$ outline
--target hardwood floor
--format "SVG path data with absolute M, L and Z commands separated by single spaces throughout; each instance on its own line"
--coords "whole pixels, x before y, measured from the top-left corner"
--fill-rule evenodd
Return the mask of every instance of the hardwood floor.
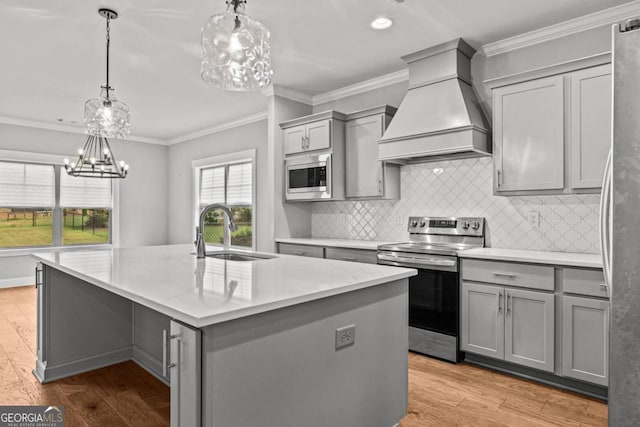
M 42 385 L 31 374 L 35 361 L 36 292 L 33 286 L 0 290 L 0 405 L 65 405 L 65 426 L 169 426 L 169 388 L 133 362 L 127 362 Z M 400 427 L 450 426 L 607 426 L 607 405 L 600 401 L 463 363 L 455 365 L 410 353 L 409 358 L 409 403 L 408 414 L 400 423 Z
M 408 414 L 400 423 L 400 427 L 435 426 L 577 426 L 607 426 L 607 405 L 601 401 L 551 387 L 464 363 L 455 365 L 410 353 L 409 358 L 409 401 Z

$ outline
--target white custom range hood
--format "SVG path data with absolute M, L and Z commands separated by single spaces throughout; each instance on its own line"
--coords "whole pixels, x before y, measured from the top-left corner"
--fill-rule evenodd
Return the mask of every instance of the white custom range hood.
M 399 108 L 383 136 L 379 141 L 378 150 L 380 160 L 407 162 L 425 162 L 446 159 L 486 156 L 491 154 L 490 128 L 482 112 L 471 85 L 470 60 L 476 51 L 462 39 L 457 39 L 402 57 L 409 67 L 409 88 Z

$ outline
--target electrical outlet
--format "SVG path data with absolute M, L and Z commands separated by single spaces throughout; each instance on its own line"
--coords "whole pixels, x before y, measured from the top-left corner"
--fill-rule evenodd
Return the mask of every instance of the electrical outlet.
M 537 228 L 541 227 L 540 226 L 540 215 L 539 211 L 531 210 L 528 215 L 529 215 L 529 223 L 532 227 Z
M 355 325 L 349 325 L 336 329 L 335 340 L 335 349 L 337 350 L 346 346 L 354 344 L 355 340 Z

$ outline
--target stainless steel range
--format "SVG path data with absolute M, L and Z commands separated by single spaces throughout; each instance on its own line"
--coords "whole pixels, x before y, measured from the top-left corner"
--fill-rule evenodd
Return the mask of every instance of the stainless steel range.
M 459 293 L 460 285 L 458 252 L 464 249 L 484 247 L 485 218 L 473 217 L 410 217 L 408 225 L 409 242 L 378 246 L 378 264 L 417 268 L 419 275 L 409 278 L 409 350 L 455 362 L 459 362 Z

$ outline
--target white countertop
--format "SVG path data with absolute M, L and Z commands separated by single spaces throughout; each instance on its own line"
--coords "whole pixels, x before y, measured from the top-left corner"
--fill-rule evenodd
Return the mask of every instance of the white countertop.
M 579 267 L 598 268 L 603 268 L 601 255 L 563 252 L 522 250 L 498 248 L 476 248 L 459 252 L 459 257 L 464 258 L 471 258 L 534 263 L 555 265 Z
M 34 253 L 33 257 L 48 265 L 171 317 L 196 327 L 205 326 L 364 288 L 416 275 L 413 269 L 277 254 L 275 258 L 255 261 L 226 261 L 213 258 L 197 259 L 192 244 L 65 252 Z M 216 249 L 208 248 L 209 252 Z
M 394 241 L 359 240 L 328 238 L 276 238 L 275 241 L 279 243 L 286 243 L 307 245 L 335 247 L 370 250 L 376 250 L 379 245 L 395 243 L 402 241 L 402 239 Z

